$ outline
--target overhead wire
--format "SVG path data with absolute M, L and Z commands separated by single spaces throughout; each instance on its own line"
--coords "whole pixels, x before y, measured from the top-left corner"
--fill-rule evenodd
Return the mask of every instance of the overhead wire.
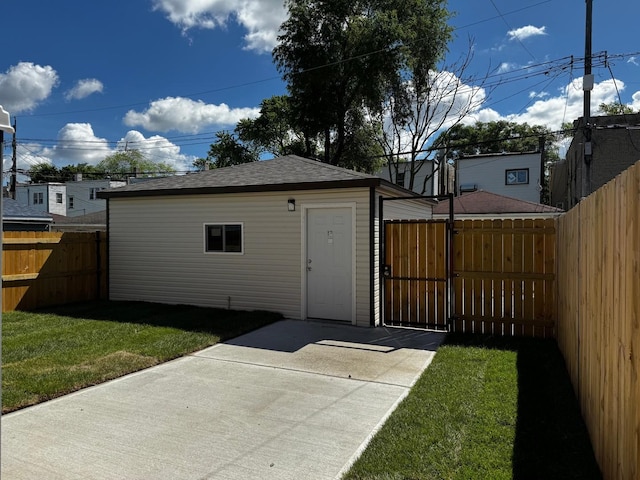
M 183 98 L 187 98 L 240 88 L 281 79 L 281 76 L 273 76 L 253 81 L 230 85 L 198 92 L 184 94 L 176 96 Z M 140 101 L 131 103 L 86 109 L 56 112 L 51 112 L 35 114 L 29 114 L 28 117 L 38 117 L 62 115 L 73 113 L 87 113 L 91 112 L 131 107 L 144 105 L 148 105 L 149 101 Z M 297 73 L 300 74 L 315 71 L 319 69 L 330 67 L 389 51 L 388 47 L 367 52 L 343 59 L 309 68 Z M 492 17 L 465 25 L 453 28 L 453 31 L 461 30 L 502 17 L 516 13 L 542 5 L 546 3 L 550 3 L 553 0 L 545 0 L 534 4 L 504 13 L 496 17 Z M 422 41 L 418 39 L 412 42 L 408 42 L 405 46 Z
M 628 123 L 632 123 L 628 121 L 628 114 L 624 110 L 625 105 L 622 101 L 621 95 L 617 85 L 617 82 L 614 75 L 612 70 L 610 64 L 607 64 L 607 67 L 612 79 L 618 98 L 618 102 L 623 108 L 622 114 L 624 115 Z M 636 144 L 630 131 L 629 128 L 625 128 L 631 145 L 636 151 L 640 152 L 640 148 Z
M 501 13 L 494 1 L 495 0 L 489 0 L 492 5 L 509 30 L 511 32 L 515 31 L 506 20 L 505 16 Z M 530 51 L 524 44 L 516 33 L 514 37 L 520 45 L 531 57 L 535 61 L 537 61 L 536 57 Z

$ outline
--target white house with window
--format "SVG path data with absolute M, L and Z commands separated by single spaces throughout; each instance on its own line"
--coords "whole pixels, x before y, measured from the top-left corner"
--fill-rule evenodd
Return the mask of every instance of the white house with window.
M 38 211 L 71 217 L 81 216 L 106 210 L 106 200 L 98 198 L 98 192 L 109 188 L 114 188 L 126 185 L 125 181 L 97 180 L 88 180 L 84 181 L 75 181 L 63 183 L 24 184 L 16 186 L 16 200 L 23 205 L 27 205 Z
M 33 211 L 46 212 L 61 215 L 66 215 L 66 188 L 64 183 L 47 183 L 42 184 L 16 185 L 16 201 L 21 204 L 29 206 Z
M 106 210 L 106 200 L 98 198 L 97 193 L 108 188 L 116 188 L 127 184 L 123 181 L 99 180 L 83 180 L 77 181 L 66 182 L 67 208 L 65 215 L 71 217 L 79 216 Z
M 540 152 L 525 153 L 486 154 L 462 157 L 456 160 L 456 190 L 458 194 L 482 190 L 509 197 L 531 202 L 540 203 L 542 172 L 542 158 Z
M 424 160 L 417 160 L 413 165 L 409 162 L 401 162 L 396 165 L 384 165 L 375 175 L 401 187 L 409 189 L 421 195 L 430 196 L 440 194 L 438 186 L 439 182 L 439 173 L 436 165 L 434 161 L 430 159 Z M 413 188 L 410 188 L 410 180 L 412 167 L 414 171 L 414 177 Z

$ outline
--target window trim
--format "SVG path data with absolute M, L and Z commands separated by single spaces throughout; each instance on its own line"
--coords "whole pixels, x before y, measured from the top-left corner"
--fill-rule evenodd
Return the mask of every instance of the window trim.
M 67 207 L 69 209 L 74 209 L 74 197 L 75 196 L 72 195 L 68 196 L 68 200 Z
M 230 221 L 228 222 L 209 222 L 203 224 L 203 250 L 205 254 L 222 255 L 244 255 L 245 244 L 244 233 L 244 222 L 238 222 Z M 240 226 L 240 239 L 241 243 L 240 247 L 240 251 L 208 250 L 207 248 L 208 232 L 208 228 L 214 226 L 222 226 L 223 228 L 227 226 Z
M 63 204 L 63 194 L 59 192 L 56 192 L 56 203 L 59 204 Z
M 505 172 L 505 184 L 506 186 L 510 186 L 527 185 L 530 183 L 530 175 L 529 168 L 515 168 L 511 169 L 506 169 Z M 517 181 L 513 183 L 509 183 L 508 176 L 510 172 L 516 172 L 516 176 L 518 171 L 519 172 L 523 172 L 521 171 L 526 171 L 527 178 L 526 182 L 519 182 Z
M 103 188 L 105 187 L 90 187 L 89 192 L 89 200 L 99 200 L 97 196 L 97 193 L 105 189 Z

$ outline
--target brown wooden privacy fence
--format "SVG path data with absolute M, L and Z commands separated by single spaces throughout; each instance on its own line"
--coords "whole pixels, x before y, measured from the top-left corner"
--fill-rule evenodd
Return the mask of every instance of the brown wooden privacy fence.
M 628 170 L 581 202 L 558 220 L 558 319 L 557 340 L 566 362 L 603 476 L 608 479 L 640 479 L 640 179 L 640 161 Z
M 500 219 L 496 220 L 472 220 L 456 221 L 454 225 L 453 269 L 454 303 L 451 331 L 503 335 L 518 335 L 542 337 L 554 336 L 555 304 L 555 219 L 530 219 L 518 220 Z
M 433 328 L 446 328 L 460 332 L 549 337 L 554 335 L 555 306 L 555 223 L 553 219 L 500 220 L 474 220 L 454 221 L 453 247 L 449 247 L 447 221 L 385 221 L 384 279 L 385 287 L 385 324 L 419 326 Z M 453 303 L 448 305 L 449 271 L 453 273 Z
M 49 232 L 4 232 L 3 237 L 2 266 L 2 311 L 21 310 L 28 310 L 40 307 L 105 298 L 107 294 L 107 281 L 106 234 L 102 232 L 63 233 Z

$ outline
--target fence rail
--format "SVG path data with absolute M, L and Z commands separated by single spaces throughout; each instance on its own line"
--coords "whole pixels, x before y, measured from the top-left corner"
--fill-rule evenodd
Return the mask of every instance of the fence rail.
M 603 476 L 608 479 L 640 479 L 640 338 L 640 161 L 628 170 L 581 202 L 558 220 L 558 325 L 557 340 L 566 362 Z
M 47 232 L 3 232 L 2 264 L 2 311 L 25 310 L 54 305 L 105 298 L 107 290 L 107 259 L 106 232 L 65 233 Z

